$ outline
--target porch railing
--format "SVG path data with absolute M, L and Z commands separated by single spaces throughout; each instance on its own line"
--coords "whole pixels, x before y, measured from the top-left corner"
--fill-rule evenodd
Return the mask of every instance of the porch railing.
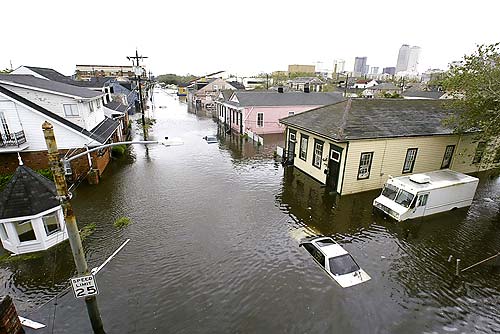
M 23 130 L 13 133 L 6 133 L 0 132 L 0 147 L 15 146 L 19 147 L 21 145 L 25 143 L 26 143 L 26 138 L 25 134 Z

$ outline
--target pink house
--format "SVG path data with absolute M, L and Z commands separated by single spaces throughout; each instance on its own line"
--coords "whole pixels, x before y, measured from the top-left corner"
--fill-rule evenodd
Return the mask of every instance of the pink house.
M 221 92 L 217 101 L 215 101 L 216 109 L 219 121 L 234 131 L 242 134 L 250 131 L 259 135 L 264 134 L 280 133 L 284 132 L 284 128 L 279 122 L 280 119 L 286 117 L 319 107 L 335 103 L 344 99 L 340 93 L 329 93 L 318 92 L 314 93 L 294 92 L 287 92 L 283 93 L 274 91 L 234 91 L 229 94 L 226 92 Z

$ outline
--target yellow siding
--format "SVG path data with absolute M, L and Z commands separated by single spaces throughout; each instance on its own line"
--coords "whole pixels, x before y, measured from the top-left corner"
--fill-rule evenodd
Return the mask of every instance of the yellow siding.
M 461 136 L 456 135 L 438 136 L 386 139 L 380 140 L 358 140 L 350 142 L 344 184 L 341 194 L 350 194 L 380 188 L 390 176 L 396 177 L 401 175 L 408 148 L 418 148 L 417 154 L 412 174 L 437 170 L 441 168 L 445 150 L 447 145 L 456 145 L 450 168 L 458 172 L 469 173 L 492 168 L 496 165 L 486 163 L 478 164 L 472 164 L 477 144 L 472 135 Z M 369 179 L 357 180 L 360 156 L 362 152 L 374 152 Z M 485 160 L 489 159 L 485 156 Z
M 341 163 L 344 161 L 346 152 L 346 144 L 342 143 L 335 143 L 319 136 L 314 135 L 308 132 L 291 127 L 289 128 L 297 131 L 295 153 L 294 166 L 298 168 L 315 179 L 324 184 L 326 183 L 326 177 L 325 170 L 327 169 L 330 149 L 330 143 L 342 148 L 343 148 L 343 151 L 341 159 Z M 312 165 L 314 152 L 314 144 L 315 138 L 324 142 L 323 149 L 321 170 Z M 300 158 L 300 152 L 301 134 L 309 135 L 306 162 Z M 340 192 L 341 181 L 342 179 L 343 167 L 341 166 L 339 178 L 339 184 L 338 191 Z
M 347 143 L 339 143 L 317 136 L 305 131 L 290 127 L 290 129 L 297 131 L 294 166 L 298 168 L 323 184 L 327 183 L 325 171 L 327 169 L 330 149 L 330 144 L 343 148 L 338 186 L 337 191 L 343 195 L 361 192 L 381 188 L 390 176 L 394 177 L 401 176 L 408 148 L 418 148 L 417 154 L 413 169 L 411 174 L 439 170 L 442 164 L 445 150 L 448 145 L 456 145 L 452 159 L 450 169 L 464 173 L 471 173 L 499 167 L 499 163 L 493 165 L 492 160 L 496 149 L 493 144 L 488 147 L 481 162 L 477 164 L 472 163 L 478 143 L 473 135 L 457 135 L 380 139 L 354 140 Z M 361 154 L 365 152 L 373 152 L 372 161 L 369 178 L 358 180 L 358 173 Z M 314 148 L 314 139 L 324 140 L 322 168 L 318 169 L 312 165 Z M 300 158 L 300 151 L 301 133 L 309 136 L 306 162 Z

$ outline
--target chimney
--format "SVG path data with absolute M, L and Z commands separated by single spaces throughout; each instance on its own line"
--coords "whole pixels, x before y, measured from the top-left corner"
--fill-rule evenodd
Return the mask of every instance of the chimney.
M 283 93 L 284 91 L 283 86 L 278 86 L 278 93 Z

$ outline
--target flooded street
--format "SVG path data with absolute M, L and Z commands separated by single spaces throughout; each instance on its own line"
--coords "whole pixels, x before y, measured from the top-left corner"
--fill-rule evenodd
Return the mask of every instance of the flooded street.
M 99 290 L 98 303 L 107 333 L 496 333 L 500 332 L 500 259 L 493 260 L 465 272 L 455 279 L 455 258 L 460 258 L 464 268 L 500 251 L 500 179 L 483 175 L 472 207 L 408 222 L 397 223 L 372 214 L 372 202 L 379 191 L 341 197 L 330 193 L 317 182 L 293 167 L 283 168 L 272 156 L 280 136 L 273 137 L 261 147 L 234 136 L 219 134 L 219 143 L 207 144 L 201 137 L 217 133 L 217 125 L 209 116 L 187 112 L 187 105 L 161 91 L 155 97 L 156 108 L 152 115 L 157 121 L 150 138 L 181 137 L 185 145 L 172 147 L 154 146 L 134 146 L 128 156 L 110 163 L 98 186 L 81 184 L 74 193 L 73 204 L 80 227 L 96 223 L 96 231 L 84 241 L 90 268 L 98 266 L 128 237 L 132 241 L 96 276 Z M 68 242 L 38 258 L 0 263 L 1 294 L 10 294 L 15 301 L 19 314 L 48 325 L 46 333 L 90 333 L 90 324 L 83 300 L 75 301 L 71 291 L 60 297 L 57 308 L 51 303 L 40 307 L 66 288 L 75 271 Z M 343 289 L 320 269 L 306 251 L 298 246 L 298 239 L 309 233 L 332 235 L 373 279 L 360 285 Z M 121 216 L 129 217 L 134 223 L 122 229 L 115 228 L 112 223 Z

